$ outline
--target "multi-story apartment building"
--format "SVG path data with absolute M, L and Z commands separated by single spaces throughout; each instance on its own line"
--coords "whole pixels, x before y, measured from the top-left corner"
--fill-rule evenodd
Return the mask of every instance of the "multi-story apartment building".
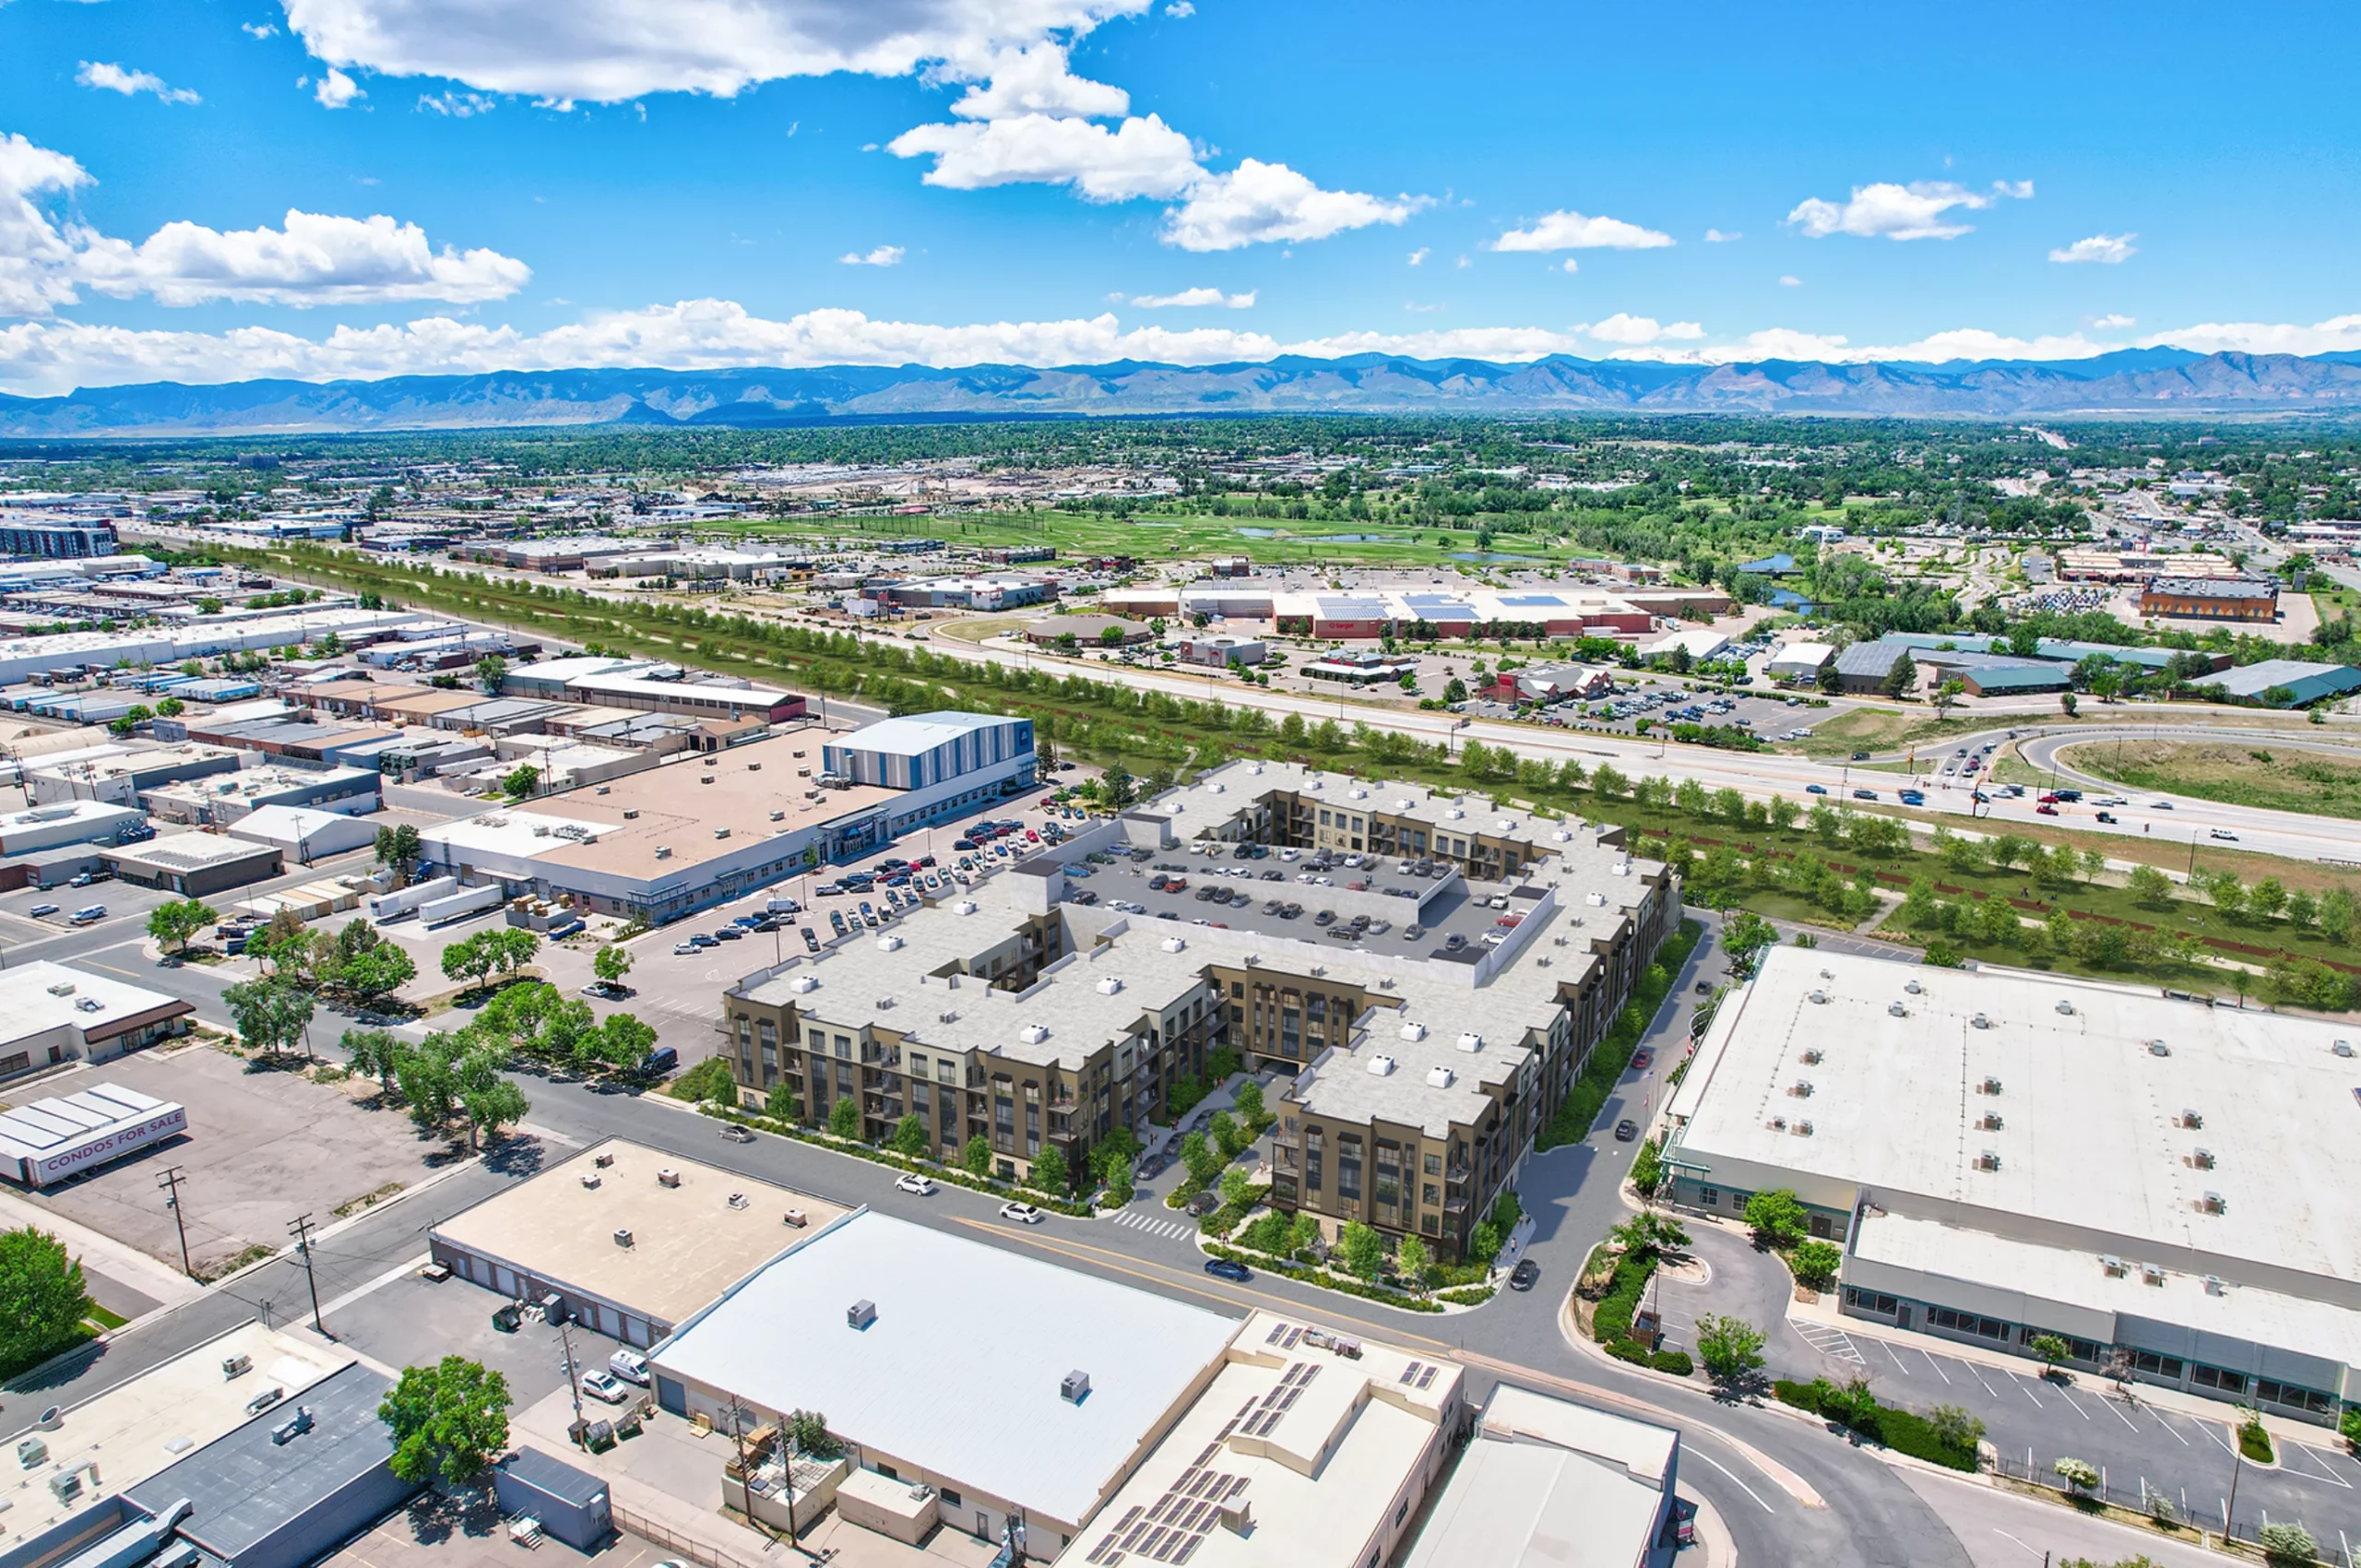
M 725 1028 L 743 1102 L 817 1123 L 844 1097 L 859 1096 L 865 1135 L 883 1139 L 906 1114 L 918 1116 L 940 1158 L 983 1136 L 1003 1172 L 1016 1173 L 1054 1145 L 1079 1173 L 1096 1145 L 1121 1126 L 1154 1145 L 1175 1084 L 1228 1045 L 1250 1072 L 1277 1079 L 1268 1174 L 1275 1206 L 1313 1215 L 1330 1234 L 1356 1218 L 1454 1257 L 1572 1086 L 1680 910 L 1678 883 L 1662 864 L 1631 858 L 1615 830 L 1536 817 L 1490 801 L 1271 764 L 1246 762 L 1171 790 L 1066 848 L 742 982 L 724 994 Z M 1086 885 L 1062 869 L 1095 849 L 1112 858 Z

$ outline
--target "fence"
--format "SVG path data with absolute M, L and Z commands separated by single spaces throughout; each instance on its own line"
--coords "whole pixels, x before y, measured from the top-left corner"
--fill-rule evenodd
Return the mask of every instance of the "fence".
M 611 1515 L 616 1528 L 636 1535 L 703 1568 L 771 1568 L 789 1555 L 774 1541 L 764 1548 L 766 1562 L 759 1563 L 720 1550 L 708 1542 L 682 1535 L 611 1498 Z
M 2053 1470 L 2028 1464 L 2026 1459 L 1999 1455 L 1994 1467 L 1995 1473 L 2009 1479 L 2037 1485 L 2074 1503 L 2105 1503 L 2147 1516 L 2154 1513 L 2154 1500 L 2161 1496 L 2171 1507 L 2171 1516 L 2184 1526 L 2210 1536 L 2222 1536 L 2225 1502 L 2219 1498 L 2190 1498 L 2184 1490 L 2151 1489 L 2142 1478 L 2133 1490 L 2116 1485 L 2103 1469 L 2101 1483 L 2086 1488 L 2071 1487 Z M 2331 1539 L 2315 1539 L 2323 1555 L 2316 1561 L 2331 1568 L 2361 1568 L 2353 1548 L 2340 1530 Z M 2304 1523 L 2300 1520 L 2274 1520 L 2266 1517 L 2232 1519 L 2227 1531 L 2229 1539 L 2259 1548 L 2261 1529 L 2269 1524 Z

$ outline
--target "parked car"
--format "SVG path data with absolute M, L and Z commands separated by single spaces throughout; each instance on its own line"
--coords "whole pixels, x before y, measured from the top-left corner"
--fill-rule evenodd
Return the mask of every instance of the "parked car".
M 1653 1054 L 1651 1050 L 1643 1049 L 1635 1051 L 1629 1065 L 1632 1071 L 1644 1072 L 1652 1065 Z
M 650 1382 L 647 1360 L 643 1354 L 628 1349 L 619 1349 L 611 1355 L 608 1365 L 609 1371 L 615 1376 L 627 1382 L 644 1386 Z
M 84 926 L 96 923 L 106 917 L 106 908 L 102 905 L 91 905 L 77 910 L 70 918 L 70 924 Z M 2223 832 L 2216 830 L 2215 837 L 2227 837 Z
M 53 903 L 41 903 L 32 907 L 28 912 L 30 918 L 38 919 L 59 913 L 59 906 Z
M 755 1141 L 755 1134 L 744 1125 L 733 1123 L 725 1125 L 719 1135 L 726 1141 L 741 1144 L 749 1144 Z
M 931 1196 L 937 1189 L 936 1185 L 931 1179 L 915 1172 L 906 1172 L 897 1177 L 894 1184 L 896 1190 L 918 1196 Z
M 1637 1138 L 1639 1129 L 1636 1123 L 1628 1117 L 1619 1121 L 1615 1127 L 1614 1135 L 1618 1142 L 1631 1142 Z
M 1242 1284 L 1251 1281 L 1253 1277 L 1252 1270 L 1242 1264 L 1228 1259 L 1212 1258 L 1204 1262 L 1204 1270 L 1210 1275 L 1230 1282 Z
M 1520 1261 L 1512 1271 L 1509 1282 L 1511 1289 L 1522 1292 L 1531 1290 L 1538 1279 L 1540 1272 L 1538 1265 L 1532 1258 L 1528 1257 Z
M 609 1372 L 592 1370 L 583 1373 L 580 1379 L 580 1387 L 585 1394 L 607 1403 L 620 1405 L 627 1402 L 631 1396 L 630 1389 L 623 1381 Z
M 717 942 L 742 940 L 746 934 L 744 928 L 732 924 L 718 928 L 713 935 Z
M 1003 1205 L 999 1211 L 1001 1218 L 1015 1222 L 1028 1225 L 1038 1224 L 1044 1217 L 1041 1209 L 1029 1204 L 1013 1201 Z
M 670 1046 L 658 1046 L 645 1057 L 640 1066 L 640 1071 L 643 1075 L 653 1075 L 670 1072 L 678 1066 L 678 1057 L 676 1049 Z

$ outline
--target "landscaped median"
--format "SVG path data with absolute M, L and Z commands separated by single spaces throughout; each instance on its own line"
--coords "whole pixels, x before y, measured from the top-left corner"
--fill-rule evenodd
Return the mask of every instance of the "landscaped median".
M 939 1163 L 706 1101 L 696 1107 L 706 1116 L 922 1176 L 943 1183 L 959 1185 L 994 1196 L 1026 1202 L 1045 1209 L 1085 1219 L 1097 1214 L 1096 1204 L 1055 1195 L 1012 1182 L 974 1175 L 966 1170 Z
M 1780 1379 L 1772 1387 L 1779 1402 L 1820 1417 L 1891 1449 L 1951 1469 L 1973 1473 L 1978 1469 L 1977 1446 L 1985 1431 L 1981 1421 L 1958 1406 L 1940 1405 L 1926 1416 L 1879 1402 L 1862 1379 L 1839 1386 L 1822 1378 L 1805 1384 Z

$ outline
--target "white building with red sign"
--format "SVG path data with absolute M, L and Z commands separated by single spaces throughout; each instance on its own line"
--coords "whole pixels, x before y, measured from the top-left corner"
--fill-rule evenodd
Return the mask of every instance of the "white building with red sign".
M 94 1085 L 73 1095 L 39 1100 L 0 1113 L 0 1175 L 36 1187 L 60 1182 L 186 1131 L 185 1108 L 115 1085 Z

